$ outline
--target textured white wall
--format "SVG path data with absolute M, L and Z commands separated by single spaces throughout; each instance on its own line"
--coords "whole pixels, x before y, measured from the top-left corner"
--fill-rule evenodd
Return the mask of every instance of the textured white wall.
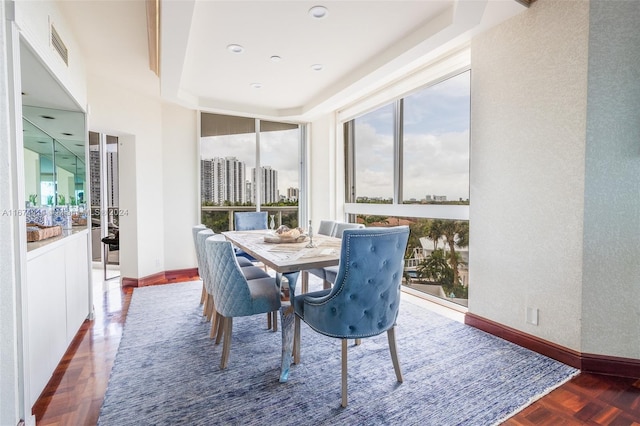
M 589 4 L 583 1 L 537 0 L 528 11 L 501 24 L 473 40 L 471 45 L 472 69 L 470 252 L 470 281 L 469 312 L 575 350 L 581 350 L 580 331 L 582 292 L 582 252 L 587 73 L 588 18 Z M 539 326 L 526 324 L 525 317 L 526 307 L 539 308 Z
M 589 48 L 589 85 L 588 92 L 584 236 L 583 327 L 583 352 L 640 359 L 640 113 L 640 30 L 640 1 L 591 1 Z
M 198 207 L 200 200 L 198 189 L 199 176 L 198 171 L 199 162 L 197 126 L 197 112 L 174 105 L 164 104 L 162 108 L 163 173 L 164 224 L 165 262 L 165 270 L 176 270 L 196 267 L 197 264 L 191 229 L 198 221 Z

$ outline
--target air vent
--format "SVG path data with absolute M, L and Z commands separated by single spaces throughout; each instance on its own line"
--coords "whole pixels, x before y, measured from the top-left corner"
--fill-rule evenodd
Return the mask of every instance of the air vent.
M 51 43 L 54 49 L 60 56 L 66 65 L 68 66 L 68 50 L 57 31 L 53 25 L 51 25 Z

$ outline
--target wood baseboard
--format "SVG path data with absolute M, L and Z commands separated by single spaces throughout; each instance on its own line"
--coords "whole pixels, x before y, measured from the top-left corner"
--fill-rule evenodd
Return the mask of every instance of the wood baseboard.
M 640 378 L 640 360 L 602 355 L 581 353 L 561 346 L 537 337 L 470 313 L 465 313 L 465 324 L 469 325 L 533 351 L 557 360 L 585 372 L 625 377 Z
M 189 268 L 185 269 L 164 271 L 153 274 L 139 279 L 123 277 L 120 284 L 124 287 L 140 287 L 163 284 L 188 281 L 199 279 L 198 270 L 197 268 Z

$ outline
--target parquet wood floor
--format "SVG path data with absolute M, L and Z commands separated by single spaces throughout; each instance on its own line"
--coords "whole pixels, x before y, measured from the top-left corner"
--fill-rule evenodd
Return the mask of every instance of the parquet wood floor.
M 95 320 L 85 322 L 33 409 L 38 426 L 88 426 L 96 424 L 111 370 L 122 334 L 122 330 L 133 290 L 121 288 L 115 279 L 104 292 L 102 301 L 96 293 Z M 588 374 L 583 373 L 537 401 L 502 424 L 507 426 L 554 425 L 577 425 L 640 426 L 640 380 Z

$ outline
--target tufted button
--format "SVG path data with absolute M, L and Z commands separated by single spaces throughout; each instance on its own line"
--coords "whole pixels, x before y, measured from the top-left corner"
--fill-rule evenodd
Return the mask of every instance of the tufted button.
M 354 331 L 355 329 L 355 327 L 351 325 L 350 324 L 349 329 L 350 331 Z
M 370 284 L 373 283 L 373 279 L 368 279 L 367 282 L 368 283 Z
M 372 245 L 370 248 L 370 251 L 375 252 L 376 248 L 376 247 Z
M 331 312 L 335 314 L 337 311 L 338 310 L 334 307 L 332 307 L 331 310 Z
M 363 313 L 364 316 L 367 316 L 368 315 L 368 311 L 366 310 L 364 310 Z
M 378 328 L 382 328 L 383 327 L 383 323 L 380 321 L 377 323 L 378 327 Z
M 352 301 L 353 300 L 356 298 L 356 295 L 354 294 L 350 294 L 349 297 Z

